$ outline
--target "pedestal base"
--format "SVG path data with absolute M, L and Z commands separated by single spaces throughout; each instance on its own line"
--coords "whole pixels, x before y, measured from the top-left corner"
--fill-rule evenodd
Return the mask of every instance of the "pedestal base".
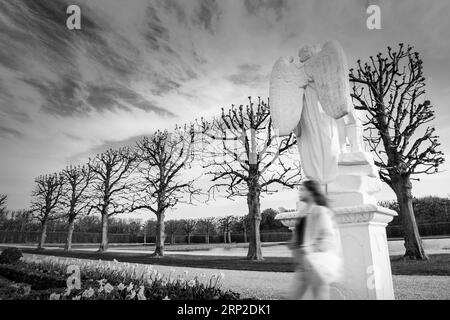
M 340 300 L 346 299 L 369 300 L 381 300 L 394 299 L 391 268 L 385 227 L 397 214 L 391 210 L 371 204 L 365 205 L 333 208 L 337 221 L 341 239 L 344 261 L 344 275 L 340 281 L 332 285 L 331 294 L 331 299 Z M 295 212 L 280 213 L 275 218 L 291 229 L 295 228 L 295 223 L 299 213 Z
M 344 260 L 344 267 L 345 273 L 343 279 L 334 285 L 334 290 L 332 290 L 332 299 L 358 299 L 379 300 L 394 299 L 391 268 L 386 233 L 386 225 L 397 215 L 394 211 L 374 205 L 363 205 L 354 207 L 343 207 L 334 209 L 338 223 L 341 238 Z

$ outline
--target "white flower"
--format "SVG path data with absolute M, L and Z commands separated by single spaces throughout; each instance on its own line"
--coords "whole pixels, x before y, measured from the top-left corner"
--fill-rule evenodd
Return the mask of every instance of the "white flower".
M 114 263 L 118 263 L 118 260 L 114 259 L 113 260 Z
M 136 293 L 133 289 L 130 294 L 130 295 L 127 296 L 128 299 L 133 300 L 135 298 L 136 294 Z
M 224 279 L 225 276 L 223 272 L 220 272 L 219 276 L 220 280 Z
M 166 286 L 168 284 L 168 280 L 166 278 L 162 280 L 161 283 L 162 286 Z
M 144 292 L 144 286 L 140 286 L 140 289 L 138 293 L 138 299 L 141 300 L 146 300 L 146 298 Z
M 195 284 L 196 283 L 195 280 L 191 279 L 193 280 L 191 280 L 186 284 L 190 287 L 193 287 Z
M 128 292 L 132 291 L 134 286 L 133 285 L 131 282 L 127 288 L 126 287 L 127 292 Z
M 81 300 L 81 295 L 79 295 L 74 297 L 73 296 L 72 300 Z
M 114 288 L 111 284 L 107 283 L 104 287 L 105 292 L 108 294 L 113 291 Z
M 91 286 L 89 289 L 84 291 L 82 295 L 84 298 L 88 298 L 88 299 L 92 297 L 95 293 L 94 289 Z
M 63 295 L 64 297 L 69 296 L 71 292 L 71 288 L 67 288 L 64 292 Z
M 127 287 L 122 283 L 121 283 L 117 286 L 118 290 L 120 290 L 121 291 L 125 289 Z
M 31 292 L 31 286 L 29 285 L 27 285 L 23 287 L 24 293 L 25 296 L 29 295 Z
M 61 295 L 60 294 L 52 293 L 49 298 L 49 300 L 60 300 Z
M 164 297 L 163 300 L 170 300 L 170 298 L 166 295 L 165 299 Z

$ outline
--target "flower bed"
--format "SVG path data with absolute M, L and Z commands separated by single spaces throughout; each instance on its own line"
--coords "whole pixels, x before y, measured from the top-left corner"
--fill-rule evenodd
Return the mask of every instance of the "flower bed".
M 58 272 L 48 271 L 40 268 L 36 268 L 25 263 L 21 262 L 22 263 L 10 264 L 6 264 L 0 265 L 0 275 L 8 279 L 17 283 L 26 283 L 31 285 L 31 289 L 36 290 L 43 290 L 53 288 L 63 287 L 66 286 L 66 277 L 62 273 Z
M 209 279 L 204 275 L 187 278 L 187 270 L 183 275 L 173 276 L 174 270 L 167 275 L 162 274 L 149 265 L 142 265 L 105 261 L 94 261 L 65 258 L 32 256 L 22 258 L 21 262 L 15 265 L 4 265 L 0 272 L 5 277 L 16 282 L 24 282 L 31 285 L 31 289 L 42 289 L 51 287 L 55 288 L 47 297 L 51 299 L 86 300 L 147 300 L 170 299 L 203 300 L 213 299 L 228 300 L 240 299 L 239 294 L 231 291 L 224 291 L 220 289 L 223 274 L 215 275 Z M 68 268 L 72 270 L 79 270 L 81 282 L 79 286 L 73 286 L 69 280 L 66 288 L 67 277 L 75 277 L 67 273 Z M 46 288 L 43 284 L 47 284 Z

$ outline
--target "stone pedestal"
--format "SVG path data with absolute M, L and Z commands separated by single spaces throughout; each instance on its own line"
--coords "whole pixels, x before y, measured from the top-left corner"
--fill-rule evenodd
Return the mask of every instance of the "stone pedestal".
M 387 223 L 391 221 L 396 214 L 394 211 L 374 205 L 370 204 L 358 206 L 334 208 L 340 233 L 344 259 L 344 267 L 345 273 L 343 279 L 338 283 L 333 285 L 332 296 L 333 299 L 362 299 L 377 300 L 394 299 L 391 268 L 386 233 L 386 229 Z
M 339 175 L 334 181 L 325 187 L 332 208 L 336 215 L 343 251 L 345 273 L 341 281 L 332 285 L 331 299 L 394 299 L 391 268 L 386 233 L 386 226 L 397 214 L 391 210 L 378 206 L 374 194 L 381 189 L 381 183 L 370 153 L 359 152 L 342 154 L 339 160 Z M 303 214 L 301 205 L 297 203 L 297 212 L 280 213 L 275 217 L 292 230 L 295 228 L 296 219 Z

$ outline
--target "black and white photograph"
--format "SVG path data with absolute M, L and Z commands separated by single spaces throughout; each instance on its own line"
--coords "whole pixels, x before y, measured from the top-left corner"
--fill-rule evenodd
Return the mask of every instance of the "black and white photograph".
M 231 316 L 236 319 L 276 317 L 280 300 L 295 306 L 301 300 L 450 300 L 450 168 L 447 159 L 450 147 L 450 1 L 446 0 L 0 0 L 0 301 L 58 300 L 70 304 L 94 305 L 97 300 L 161 301 L 157 306 L 171 305 L 167 316 L 196 319 Z

